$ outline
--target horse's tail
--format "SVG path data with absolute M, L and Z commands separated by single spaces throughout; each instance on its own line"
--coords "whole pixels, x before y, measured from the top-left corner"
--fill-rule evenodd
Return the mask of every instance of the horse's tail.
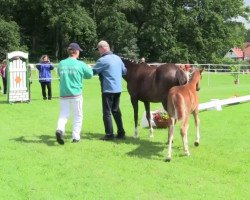
M 182 70 L 178 68 L 176 72 L 176 77 L 178 81 L 179 85 L 183 85 L 187 83 L 188 82 L 188 78 L 186 73 Z

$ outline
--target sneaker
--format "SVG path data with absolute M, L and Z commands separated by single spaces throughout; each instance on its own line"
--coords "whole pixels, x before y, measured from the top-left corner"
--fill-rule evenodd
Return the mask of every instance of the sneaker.
M 125 137 L 126 139 L 125 134 L 117 134 L 115 138 L 118 139 L 125 139 Z
M 74 140 L 73 138 L 72 143 L 77 143 L 81 140 L 79 139 L 80 140 L 75 139 Z
M 63 134 L 64 133 L 60 130 L 57 130 L 56 133 L 56 138 L 58 143 L 62 145 L 64 145 Z
M 100 138 L 100 140 L 105 140 L 106 141 L 113 140 L 114 139 L 114 135 L 105 135 L 105 136 Z

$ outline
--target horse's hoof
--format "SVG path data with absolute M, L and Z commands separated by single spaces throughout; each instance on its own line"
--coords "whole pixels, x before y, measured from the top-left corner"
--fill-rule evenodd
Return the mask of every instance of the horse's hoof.
M 165 160 L 166 162 L 170 162 L 171 161 L 171 157 L 167 157 Z
M 189 152 L 185 152 L 186 157 L 187 156 L 190 156 L 190 153 Z
M 132 137 L 136 139 L 140 137 L 138 135 L 134 135 L 134 136 Z
M 194 142 L 194 144 L 197 148 L 199 146 L 199 142 L 195 141 L 197 142 Z
M 154 135 L 150 135 L 150 138 L 154 138 Z

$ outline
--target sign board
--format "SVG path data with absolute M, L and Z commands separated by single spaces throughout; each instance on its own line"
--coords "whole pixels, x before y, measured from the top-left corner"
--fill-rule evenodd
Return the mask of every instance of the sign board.
M 7 75 L 8 81 L 7 79 L 7 84 L 8 90 L 7 88 L 8 101 L 9 103 L 16 102 L 26 102 L 30 101 L 30 97 L 29 78 L 29 73 L 30 75 L 28 64 L 28 53 L 26 53 L 19 51 L 13 51 L 15 52 L 8 53 L 7 56 Z

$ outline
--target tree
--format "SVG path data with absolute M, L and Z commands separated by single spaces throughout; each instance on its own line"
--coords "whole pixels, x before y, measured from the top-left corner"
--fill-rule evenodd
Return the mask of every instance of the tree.
M 27 47 L 21 45 L 21 38 L 19 26 L 13 21 L 6 21 L 1 18 L 0 19 L 0 28 L 1 26 L 0 33 L 0 42 L 1 46 L 0 53 L 0 57 L 1 59 L 5 58 L 7 53 L 12 51 L 19 50 L 26 51 L 27 49 Z
M 247 32 L 245 40 L 246 42 L 250 42 L 250 29 L 248 30 L 247 31 Z
M 241 23 L 234 22 L 230 19 L 240 16 L 244 16 L 246 14 L 247 10 L 243 8 L 243 1 L 225 0 L 215 3 L 210 0 L 203 0 L 197 1 L 191 0 L 187 1 L 181 0 L 169 0 L 171 1 L 158 0 L 154 1 L 150 0 L 140 0 L 142 7 L 135 16 L 138 16 L 140 27 L 138 34 L 138 44 L 142 55 L 153 61 L 176 62 L 196 61 L 201 62 L 212 62 L 214 58 L 223 56 L 226 50 L 233 45 L 239 45 L 243 43 L 245 29 Z
M 193 61 L 204 62 L 202 63 L 211 62 L 217 57 L 223 57 L 226 51 L 233 46 L 238 46 L 243 44 L 244 40 L 244 32 L 245 30 L 243 24 L 231 21 L 231 19 L 239 15 L 243 15 L 244 11 L 243 7 L 243 1 L 232 1 L 224 0 L 219 3 L 214 3 L 210 0 L 204 0 L 200 1 L 194 1 L 190 4 L 185 7 L 187 16 L 190 17 L 185 22 L 183 27 L 183 31 L 180 36 L 180 40 L 186 44 L 188 49 L 189 55 L 189 59 Z M 187 33 L 189 35 L 185 37 Z
M 14 34 L 19 34 L 20 46 L 24 44 L 28 47 L 31 59 L 36 60 L 44 53 L 48 54 L 55 59 L 60 59 L 67 55 L 65 50 L 69 42 L 78 42 L 84 48 L 83 57 L 93 58 L 95 54 L 95 48 L 98 40 L 103 39 L 107 40 L 110 44 L 113 50 L 121 55 L 136 59 L 139 57 L 145 57 L 147 61 L 166 62 L 213 62 L 224 56 L 225 52 L 234 46 L 238 46 L 242 45 L 246 36 L 246 31 L 242 23 L 233 21 L 232 19 L 241 16 L 247 18 L 249 15 L 249 8 L 243 8 L 243 0 L 223 0 L 219 1 L 209 0 L 119 0 L 76 0 L 72 1 L 62 0 L 24 0 L 20 1 L 16 0 L 2 0 L 0 3 L 0 12 L 4 21 L 8 23 L 16 22 L 15 26 L 19 26 L 19 30 Z M 8 30 L 4 28 L 1 35 L 8 35 Z
M 125 13 L 127 10 L 134 9 L 133 5 L 134 1 L 129 0 L 129 1 L 124 0 L 108 1 L 98 0 L 93 1 L 88 1 L 84 4 L 91 14 L 92 18 L 95 19 L 97 26 L 97 34 L 99 40 L 103 39 L 109 42 L 112 50 L 117 53 L 125 57 L 138 58 L 138 54 L 139 50 L 137 44 L 137 28 L 133 23 L 129 23 Z

